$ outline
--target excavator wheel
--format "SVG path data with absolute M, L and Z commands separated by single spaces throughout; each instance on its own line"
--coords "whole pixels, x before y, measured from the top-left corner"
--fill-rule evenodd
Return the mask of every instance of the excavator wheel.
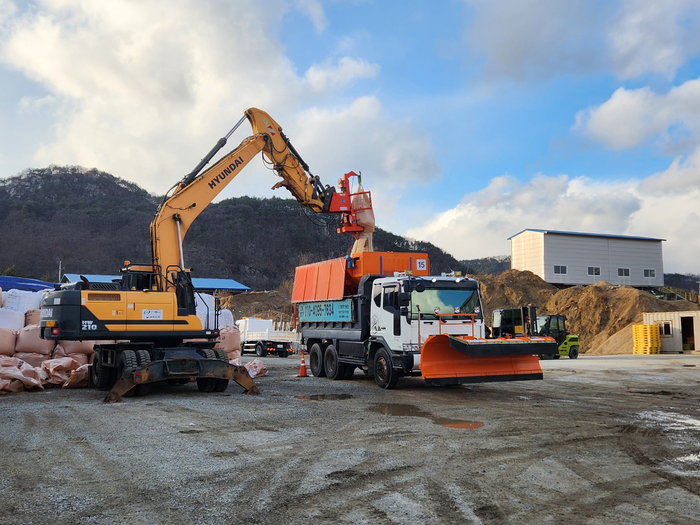
M 217 359 L 219 359 L 223 361 L 229 362 L 229 358 L 228 355 L 225 350 L 221 349 L 214 349 L 214 353 Z
M 136 354 L 133 350 L 123 350 L 120 355 L 118 362 L 118 377 L 120 380 L 124 371 L 132 370 L 138 367 L 138 362 Z M 131 397 L 136 395 L 136 388 L 133 388 L 127 392 L 123 394 L 123 397 Z
M 112 371 L 109 367 L 104 366 L 102 360 L 102 353 L 100 349 L 94 353 L 93 363 L 91 367 L 91 380 L 95 387 L 100 390 L 107 390 L 111 387 L 113 382 Z
M 197 384 L 199 391 L 207 393 L 214 392 L 219 384 L 217 378 L 197 378 Z M 201 351 L 201 352 L 204 357 L 208 359 L 218 359 L 217 355 L 214 350 L 210 349 L 205 349 Z
M 375 381 L 379 387 L 386 389 L 393 389 L 396 385 L 398 381 L 399 375 L 397 371 L 393 369 L 391 358 L 386 349 L 382 348 L 376 352 L 374 363 L 374 375 Z
M 326 377 L 326 371 L 324 365 L 324 355 L 323 351 L 318 343 L 314 343 L 309 352 L 309 363 L 311 370 L 312 374 L 316 377 Z
M 229 384 L 229 379 L 217 378 L 216 380 L 216 384 L 213 391 L 216 392 L 223 392 L 227 389 Z M 227 353 L 222 349 L 214 349 L 214 353 L 218 359 L 224 361 L 229 362 L 229 358 Z
M 148 351 L 143 349 L 135 351 L 137 360 L 138 367 L 141 367 L 150 364 L 151 360 L 150 355 Z M 146 395 L 150 392 L 151 388 L 151 384 L 149 383 L 137 385 L 134 389 L 135 393 L 133 394 L 136 396 L 141 396 Z

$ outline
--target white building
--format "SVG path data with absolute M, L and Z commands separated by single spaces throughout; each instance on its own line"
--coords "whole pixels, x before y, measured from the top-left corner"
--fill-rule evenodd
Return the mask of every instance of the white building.
M 672 312 L 652 312 L 643 314 L 643 323 L 648 325 L 655 324 L 659 325 L 661 348 L 661 353 L 681 353 L 685 351 L 694 351 L 695 347 L 694 334 L 700 332 L 700 311 L 676 311 Z
M 663 239 L 617 235 L 583 233 L 549 230 L 527 229 L 509 238 L 511 242 L 511 268 L 519 270 L 529 270 L 549 283 L 567 285 L 587 285 L 602 281 L 617 285 L 627 285 L 637 287 L 662 287 L 664 283 L 662 244 Z

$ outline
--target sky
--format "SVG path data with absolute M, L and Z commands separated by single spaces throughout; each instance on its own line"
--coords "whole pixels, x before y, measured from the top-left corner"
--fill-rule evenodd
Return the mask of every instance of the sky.
M 71 164 L 105 171 L 161 195 L 188 173 L 250 106 L 267 111 L 282 127 L 314 174 L 332 186 L 345 171 L 361 172 L 364 188 L 371 191 L 378 228 L 434 244 L 461 260 L 510 254 L 510 237 L 526 228 L 641 236 L 663 239 L 665 272 L 700 273 L 700 0 L 444 0 L 439 3 L 415 0 L 53 0 L 0 0 L 0 178 L 12 177 L 29 168 Z M 277 179 L 260 160 L 251 162 L 220 196 L 291 197 L 284 189 L 270 190 Z M 229 140 L 227 152 L 252 133 L 245 123 Z

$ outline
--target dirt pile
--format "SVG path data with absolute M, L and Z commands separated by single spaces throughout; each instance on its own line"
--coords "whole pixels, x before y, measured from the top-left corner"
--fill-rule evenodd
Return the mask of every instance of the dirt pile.
M 291 302 L 291 282 L 285 282 L 278 289 L 273 291 L 251 292 L 224 297 L 221 298 L 221 307 L 227 309 L 231 310 L 236 320 L 246 317 L 257 317 L 286 323 L 292 321 L 293 310 Z
M 509 270 L 497 276 L 475 276 L 481 282 L 482 296 L 487 320 L 490 320 L 491 312 L 497 308 L 511 308 L 531 304 L 536 306 L 539 314 L 562 314 L 567 316 L 568 328 L 571 332 L 580 336 L 581 352 L 610 354 L 633 353 L 632 329 L 622 330 L 630 325 L 642 323 L 643 312 L 691 310 L 700 309 L 699 305 L 685 301 L 666 301 L 658 299 L 648 292 L 625 286 L 614 286 L 604 281 L 588 286 L 576 286 L 560 290 L 529 271 Z
M 510 269 L 498 275 L 478 275 L 472 276 L 480 282 L 482 301 L 485 312 L 485 318 L 490 324 L 491 314 L 494 309 L 507 308 L 515 308 L 531 304 L 541 309 L 558 290 L 555 286 L 547 283 L 538 276 L 529 271 L 520 271 Z

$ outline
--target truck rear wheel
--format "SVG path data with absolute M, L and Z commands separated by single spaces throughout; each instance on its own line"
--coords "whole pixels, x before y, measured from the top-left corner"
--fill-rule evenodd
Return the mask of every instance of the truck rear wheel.
M 255 351 L 257 356 L 259 357 L 263 357 L 267 356 L 267 350 L 263 345 L 262 343 L 257 343 L 255 347 Z
M 288 355 L 288 354 L 287 350 L 283 350 L 278 352 L 278 356 L 282 358 L 286 358 Z
M 309 365 L 311 369 L 312 374 L 316 377 L 326 377 L 326 372 L 324 366 L 324 359 L 323 352 L 319 344 L 317 342 L 311 346 L 309 353 Z
M 397 384 L 399 375 L 397 371 L 393 369 L 391 358 L 386 349 L 382 348 L 376 352 L 374 363 L 374 375 L 375 381 L 379 387 L 386 389 L 393 389 Z
M 330 379 L 335 380 L 344 379 L 346 371 L 346 365 L 339 363 L 339 359 L 337 351 L 333 345 L 327 345 L 324 356 L 324 365 L 326 376 Z
M 345 373 L 342 379 L 347 380 L 353 379 L 355 368 L 357 368 L 353 365 L 345 365 L 346 367 Z

